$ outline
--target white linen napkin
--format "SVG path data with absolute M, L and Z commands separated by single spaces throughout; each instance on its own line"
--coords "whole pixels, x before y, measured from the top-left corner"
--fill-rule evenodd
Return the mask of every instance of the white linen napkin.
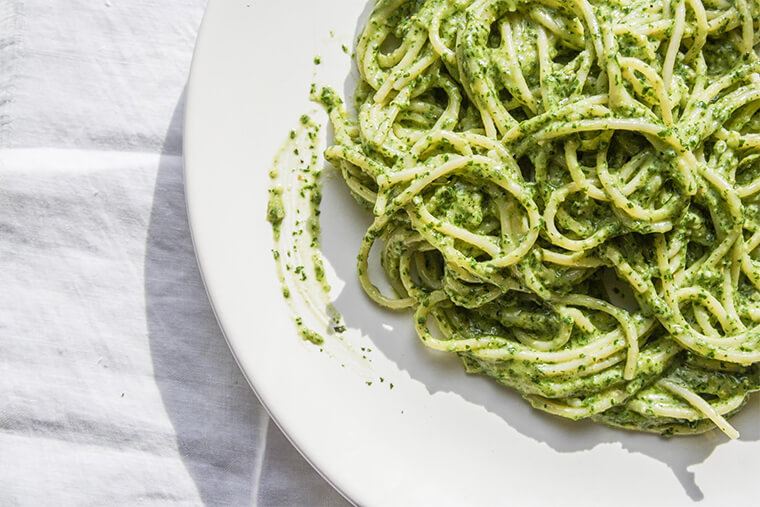
M 181 140 L 185 82 L 205 0 L 0 0 L 0 505 L 156 505 L 165 503 L 223 505 L 341 505 L 346 502 L 312 470 L 271 422 L 234 363 L 210 309 L 198 271 L 188 229 L 182 182 Z

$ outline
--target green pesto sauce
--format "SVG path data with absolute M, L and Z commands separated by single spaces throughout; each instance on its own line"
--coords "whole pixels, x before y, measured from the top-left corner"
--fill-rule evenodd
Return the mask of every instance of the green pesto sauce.
M 324 342 L 324 338 L 317 333 L 309 329 L 300 329 L 300 335 L 303 339 L 312 343 L 316 345 L 322 345 Z
M 286 214 L 282 196 L 282 188 L 276 187 L 269 190 L 269 194 L 270 194 L 267 207 L 267 220 L 271 223 L 275 239 L 279 239 L 281 224 Z
M 321 159 L 316 152 L 320 127 L 307 115 L 301 115 L 298 128 L 290 131 L 285 142 L 274 161 L 274 166 L 269 173 L 271 180 L 266 216 L 272 227 L 275 246 L 272 252 L 282 289 L 282 295 L 287 302 L 300 337 L 305 341 L 318 345 L 324 344 L 324 335 L 335 335 L 345 331 L 341 316 L 329 301 L 330 286 L 328 282 L 320 247 L 319 207 L 321 202 Z M 304 308 L 325 308 L 326 315 L 310 315 Z M 329 322 L 324 332 L 318 332 L 320 320 Z

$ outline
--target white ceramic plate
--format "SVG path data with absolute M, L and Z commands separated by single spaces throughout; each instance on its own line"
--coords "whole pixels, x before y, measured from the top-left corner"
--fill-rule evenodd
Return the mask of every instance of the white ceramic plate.
M 479 504 L 542 505 L 688 505 L 703 499 L 701 505 L 750 504 L 760 497 L 760 411 L 756 400 L 733 420 L 743 437 L 732 443 L 716 431 L 703 436 L 667 440 L 656 436 L 623 432 L 585 422 L 573 423 L 535 412 L 514 393 L 483 378 L 467 376 L 455 358 L 429 351 L 418 342 L 411 327 L 411 315 L 384 312 L 367 300 L 356 282 L 354 260 L 367 219 L 336 178 L 326 183 L 323 205 L 323 250 L 335 273 L 331 281 L 342 288 L 335 303 L 353 330 L 337 348 L 344 352 L 328 354 L 298 336 L 283 298 L 272 260 L 272 232 L 265 218 L 269 169 L 276 153 L 302 113 L 310 113 L 323 124 L 326 118 L 308 100 L 309 83 L 328 84 L 342 91 L 351 89 L 351 64 L 340 45 L 352 47 L 356 32 L 372 6 L 363 0 L 299 1 L 211 0 L 201 30 L 189 83 L 185 138 L 186 195 L 196 249 L 208 292 L 229 344 L 256 393 L 295 446 L 342 493 L 360 505 L 475 505 Z M 313 64 L 318 54 L 323 64 Z

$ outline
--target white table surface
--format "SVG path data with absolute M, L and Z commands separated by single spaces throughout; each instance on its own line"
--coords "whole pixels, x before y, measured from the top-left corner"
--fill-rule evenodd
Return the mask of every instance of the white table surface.
M 346 502 L 312 470 L 271 422 L 234 363 L 212 313 L 198 271 L 187 224 L 182 179 L 183 93 L 205 0 L 0 0 L 0 505 L 342 505 Z

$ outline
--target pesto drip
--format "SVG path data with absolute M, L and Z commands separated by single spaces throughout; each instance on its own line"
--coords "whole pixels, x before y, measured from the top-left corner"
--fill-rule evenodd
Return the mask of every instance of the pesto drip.
M 573 419 L 589 418 L 613 426 L 668 434 L 699 433 L 717 426 L 731 437 L 739 435 L 727 421 L 760 386 L 760 61 L 756 53 L 760 7 L 756 0 L 689 0 L 616 2 L 589 0 L 378 0 L 356 45 L 356 59 L 361 78 L 354 95 L 355 115 L 333 89 L 313 87 L 311 96 L 328 110 L 336 139 L 325 157 L 340 170 L 352 195 L 375 216 L 360 246 L 358 272 L 364 290 L 376 302 L 389 308 L 414 310 L 416 330 L 425 346 L 458 354 L 468 371 L 486 375 L 520 391 L 535 408 Z M 382 248 L 381 262 L 394 293 L 384 295 L 368 277 L 369 252 L 375 244 Z
M 266 216 L 272 227 L 275 247 L 272 251 L 277 271 L 282 287 L 282 295 L 287 301 L 300 337 L 305 341 L 322 346 L 326 335 L 340 334 L 345 331 L 342 318 L 330 301 L 329 295 L 331 288 L 326 277 L 324 261 L 320 249 L 320 220 L 322 161 L 318 154 L 317 146 L 320 127 L 307 115 L 302 115 L 298 128 L 291 131 L 286 142 L 274 161 L 274 167 L 269 173 L 271 181 Z

